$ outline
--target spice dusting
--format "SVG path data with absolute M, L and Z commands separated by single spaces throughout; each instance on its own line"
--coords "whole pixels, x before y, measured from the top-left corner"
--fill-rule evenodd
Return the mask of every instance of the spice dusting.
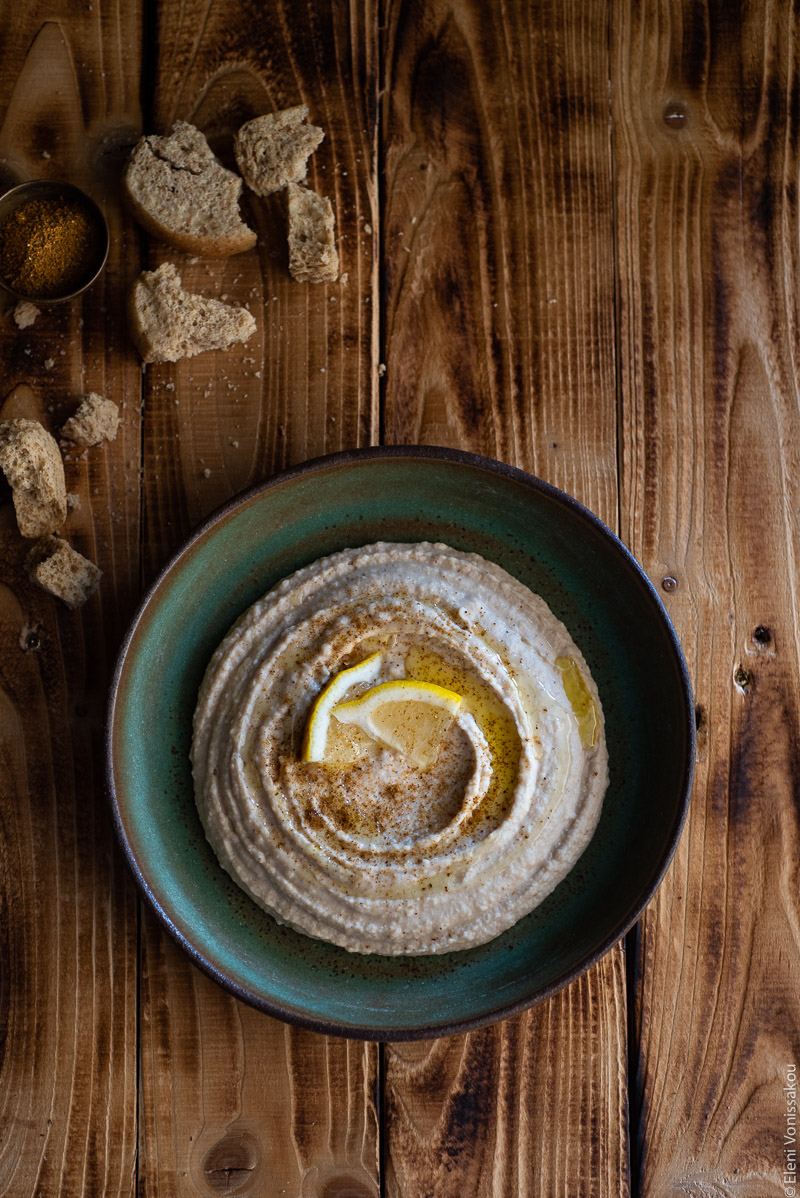
M 0 274 L 13 290 L 30 298 L 54 298 L 67 295 L 80 287 L 87 277 L 87 261 L 92 255 L 97 239 L 95 224 L 85 205 L 72 199 L 56 197 L 29 200 L 13 210 L 0 228 Z

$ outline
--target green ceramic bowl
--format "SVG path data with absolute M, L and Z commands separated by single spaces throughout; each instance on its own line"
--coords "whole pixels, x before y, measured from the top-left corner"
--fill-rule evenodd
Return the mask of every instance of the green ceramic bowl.
M 694 711 L 686 666 L 673 628 L 650 582 L 619 540 L 578 502 L 528 474 L 482 458 L 439 448 L 370 449 L 311 461 L 245 493 L 215 513 L 176 554 L 145 597 L 121 650 L 112 686 L 107 731 L 108 784 L 120 840 L 140 886 L 163 923 L 201 968 L 242 999 L 277 1017 L 325 1032 L 369 1039 L 409 1039 L 451 1034 L 500 1019 L 547 997 L 581 973 L 624 934 L 650 900 L 675 849 L 687 807 L 694 755 Z M 580 646 L 596 679 L 604 706 L 610 763 L 610 783 L 597 833 L 576 866 L 542 905 L 503 935 L 483 947 L 431 958 L 386 958 L 356 955 L 280 926 L 251 902 L 218 865 L 195 810 L 189 759 L 193 711 L 200 681 L 212 652 L 239 614 L 286 575 L 324 554 L 379 540 L 436 540 L 492 559 L 544 597 Z

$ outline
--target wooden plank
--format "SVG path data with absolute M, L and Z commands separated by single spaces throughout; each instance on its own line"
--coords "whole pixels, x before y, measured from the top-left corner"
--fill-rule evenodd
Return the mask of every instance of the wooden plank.
M 608 95 L 608 13 L 604 4 L 411 3 L 388 6 L 384 119 L 387 203 L 382 226 L 386 282 L 385 423 L 387 440 L 445 444 L 488 454 L 527 468 L 577 495 L 614 527 L 617 515 L 614 350 L 614 269 Z M 449 1041 L 389 1047 L 386 1064 L 387 1194 L 537 1195 L 627 1193 L 626 1014 L 623 949 L 619 947 L 559 997 L 517 1019 Z
M 784 1194 L 787 1066 L 795 1065 L 800 1034 L 798 927 L 798 621 L 796 590 L 798 523 L 797 231 L 798 27 L 790 6 L 765 1 L 747 7 L 670 3 L 642 7 L 617 0 L 612 25 L 622 407 L 622 517 L 625 534 L 656 584 L 673 577 L 664 597 L 688 654 L 700 720 L 697 776 L 689 824 L 665 884 L 644 919 L 636 959 L 638 1178 L 642 1194 Z
M 342 277 L 335 285 L 299 285 L 288 276 L 285 218 L 280 197 L 261 199 L 245 190 L 241 212 L 260 237 L 257 250 L 225 260 L 196 260 L 151 241 L 150 264 L 171 260 L 179 266 L 185 287 L 247 304 L 257 317 L 258 330 L 244 347 L 147 370 L 145 437 L 145 569 L 151 575 L 196 523 L 228 497 L 285 466 L 326 453 L 371 443 L 377 439 L 377 312 L 373 310 L 377 265 L 367 228 L 377 222 L 375 17 L 370 6 L 352 10 L 342 1 L 329 12 L 308 5 L 275 2 L 260 10 L 256 27 L 246 4 L 213 0 L 208 4 L 160 5 L 153 73 L 156 83 L 151 126 L 165 132 L 176 119 L 188 119 L 203 129 L 220 158 L 232 167 L 232 136 L 242 123 L 257 114 L 300 103 L 309 105 L 309 119 L 324 129 L 326 138 L 309 163 L 308 185 L 331 197 L 336 215 Z
M 227 995 L 188 964 L 180 950 L 148 921 L 143 953 L 141 997 L 142 1090 L 139 1194 L 155 1195 L 298 1194 L 346 1194 L 356 1198 L 370 1198 L 377 1190 L 376 1049 L 362 1042 L 326 1037 L 285 1025 L 256 1012 Z
M 81 502 L 69 515 L 64 534 L 72 545 L 99 564 L 105 574 L 98 594 L 75 614 L 27 581 L 22 564 L 29 545 L 20 538 L 9 502 L 0 509 L 0 1189 L 5 1194 L 77 1198 L 85 1194 L 130 1195 L 134 1188 L 136 1133 L 136 982 L 137 923 L 135 891 L 113 840 L 103 788 L 103 716 L 110 668 L 138 590 L 139 368 L 120 348 L 124 281 L 138 263 L 138 244 L 125 237 L 117 200 L 119 152 L 138 123 L 138 69 L 141 17 L 137 3 L 105 14 L 47 4 L 5 9 L 0 17 L 4 69 L 0 78 L 0 172 L 6 184 L 37 177 L 68 179 L 89 191 L 105 208 L 113 237 L 105 276 L 80 301 L 43 311 L 33 327 L 18 332 L 7 305 L 0 320 L 0 417 L 29 416 L 56 430 L 90 388 L 120 403 L 123 419 L 117 440 L 66 462 L 67 487 Z
M 386 195 L 383 242 L 386 282 L 386 439 L 391 442 L 438 443 L 478 451 L 526 468 L 583 499 L 614 528 L 617 520 L 611 188 L 605 3 L 505 5 L 501 16 L 467 0 L 449 6 L 414 2 L 393 6 L 387 36 L 385 95 Z
M 312 161 L 308 182 L 334 201 L 343 276 L 338 285 L 300 285 L 288 277 L 284 219 L 279 202 L 246 198 L 242 211 L 259 234 L 258 250 L 221 262 L 200 262 L 151 244 L 150 261 L 174 260 L 192 289 L 249 303 L 259 329 L 245 347 L 146 370 L 144 574 L 150 577 L 193 525 L 225 499 L 290 463 L 377 438 L 377 378 L 374 359 L 377 331 L 376 266 L 366 225 L 376 225 L 376 17 L 370 6 L 268 3 L 254 22 L 252 5 L 216 1 L 158 6 L 151 67 L 156 92 L 148 127 L 163 132 L 179 117 L 202 127 L 222 159 L 230 162 L 233 131 L 252 115 L 303 102 L 327 136 Z M 156 1196 L 242 1192 L 375 1194 L 377 1187 L 376 1049 L 291 1030 L 237 1002 L 194 969 L 146 915 L 142 945 L 140 1194 Z
M 392 1045 L 387 1056 L 387 1194 L 479 1195 L 624 1194 L 627 1187 L 624 1046 L 621 1032 L 610 1033 L 625 1006 L 624 955 L 616 951 L 552 1000 L 517 1017 L 469 1034 L 435 1041 Z M 577 1151 L 576 1138 L 584 1135 L 585 1152 Z

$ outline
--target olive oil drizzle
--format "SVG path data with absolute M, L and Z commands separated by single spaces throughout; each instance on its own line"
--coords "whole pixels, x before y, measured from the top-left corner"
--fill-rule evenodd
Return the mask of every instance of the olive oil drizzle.
M 578 724 L 578 728 L 583 750 L 591 749 L 596 743 L 598 727 L 598 718 L 596 705 L 588 689 L 585 681 L 574 659 L 566 656 L 557 657 L 555 663 L 561 672 L 566 696 L 571 705 Z
M 516 725 L 501 701 L 486 683 L 470 672 L 450 662 L 433 650 L 414 645 L 409 649 L 405 661 L 407 676 L 442 686 L 455 691 L 463 696 L 463 706 L 473 717 L 486 738 L 492 758 L 492 778 L 483 801 L 464 826 L 465 833 L 481 824 L 485 834 L 487 823 L 497 827 L 502 821 L 512 800 L 518 774 L 522 746 Z

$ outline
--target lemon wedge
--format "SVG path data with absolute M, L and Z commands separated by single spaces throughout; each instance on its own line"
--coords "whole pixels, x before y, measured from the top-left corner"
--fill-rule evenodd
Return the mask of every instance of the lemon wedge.
M 334 707 L 331 714 L 340 723 L 354 725 L 375 740 L 387 747 L 404 753 L 421 769 L 427 769 L 435 763 L 444 736 L 458 712 L 462 701 L 462 696 L 444 687 L 414 679 L 402 679 L 379 684 L 358 697 Z
M 305 762 L 338 762 L 358 759 L 358 745 L 337 745 L 333 752 L 329 752 L 328 737 L 332 710 L 355 684 L 372 682 L 378 675 L 383 655 L 378 650 L 356 665 L 336 673 L 326 684 L 320 692 L 312 707 L 306 724 L 301 751 L 301 760 Z

